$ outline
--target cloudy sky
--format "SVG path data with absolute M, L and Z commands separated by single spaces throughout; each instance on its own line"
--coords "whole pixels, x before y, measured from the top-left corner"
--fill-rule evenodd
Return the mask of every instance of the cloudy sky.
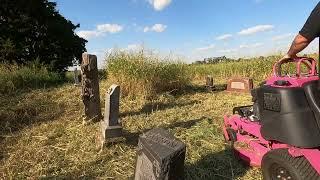
M 80 23 L 80 27 L 76 33 L 80 36 L 88 40 L 87 47 L 88 52 L 96 54 L 101 65 L 103 61 L 104 54 L 114 48 L 130 50 L 134 50 L 142 46 L 162 55 L 172 54 L 183 58 L 188 62 L 208 57 L 224 55 L 237 58 L 272 54 L 286 51 L 295 34 L 299 31 L 312 10 L 318 2 L 317 0 L 76 0 L 56 0 L 60 12 L 74 23 Z M 313 43 L 306 52 L 317 52 L 317 43 Z

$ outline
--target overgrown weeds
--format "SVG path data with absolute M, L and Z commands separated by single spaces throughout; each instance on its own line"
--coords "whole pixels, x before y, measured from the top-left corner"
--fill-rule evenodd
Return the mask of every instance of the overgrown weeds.
M 173 61 L 169 59 L 162 59 L 156 56 L 152 55 L 148 55 L 142 50 L 138 52 L 132 52 L 116 51 L 108 55 L 106 59 L 107 63 L 108 83 L 116 83 L 120 85 L 121 89 L 122 95 L 126 96 L 133 97 L 141 96 L 147 99 L 154 96 L 158 93 L 166 91 L 173 91 L 180 90 L 190 83 L 190 74 L 188 71 L 187 65 L 181 62 L 177 61 Z
M 44 66 L 36 62 L 25 65 L 9 64 L 4 63 L 0 63 L 0 93 L 9 93 L 18 90 L 33 88 L 45 88 L 49 86 L 56 85 L 63 82 L 63 76 L 60 74 L 55 72 L 51 72 Z

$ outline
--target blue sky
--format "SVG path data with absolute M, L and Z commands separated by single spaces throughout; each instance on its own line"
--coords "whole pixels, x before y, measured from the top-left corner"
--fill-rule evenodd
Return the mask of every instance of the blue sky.
M 88 40 L 87 51 L 98 56 L 99 65 L 102 66 L 105 54 L 113 48 L 134 51 L 142 46 L 155 52 L 162 56 L 171 55 L 184 58 L 187 63 L 207 57 L 224 55 L 237 58 L 272 54 L 286 51 L 294 36 L 301 28 L 312 10 L 318 2 L 317 0 L 76 0 L 56 0 L 59 12 L 74 23 L 80 23 L 81 28 L 77 29 L 77 34 Z M 317 52 L 317 43 L 313 43 L 306 51 Z

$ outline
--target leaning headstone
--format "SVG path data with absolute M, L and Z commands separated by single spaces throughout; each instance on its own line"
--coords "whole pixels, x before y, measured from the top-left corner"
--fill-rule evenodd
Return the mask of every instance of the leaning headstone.
M 78 72 L 77 68 L 75 68 L 74 73 L 74 85 L 77 86 L 80 84 L 79 77 L 79 70 Z
M 250 93 L 253 88 L 253 80 L 249 78 L 235 78 L 233 79 L 229 79 L 227 85 L 227 91 L 241 92 Z
M 210 91 L 213 91 L 215 88 L 213 81 L 213 77 L 211 76 L 207 76 L 206 79 L 206 86 L 205 84 L 206 88 Z
M 85 114 L 84 123 L 85 123 L 89 121 L 99 121 L 102 117 L 101 113 L 100 104 L 99 81 L 98 77 L 97 58 L 95 55 L 91 55 L 86 53 L 83 53 L 82 58 L 83 58 L 81 66 L 82 80 L 81 79 L 82 85 L 82 98 L 84 105 L 84 116 Z
M 186 151 L 186 147 L 184 143 L 177 139 L 171 134 L 167 130 L 156 128 L 158 129 L 153 129 L 142 135 L 139 138 L 137 157 L 136 164 L 135 175 L 134 180 L 179 180 L 184 179 L 184 163 Z
M 102 123 L 100 125 L 102 132 L 102 144 L 107 141 L 107 139 L 113 138 L 117 138 L 122 136 L 122 126 L 120 121 L 119 120 L 119 115 L 120 95 L 120 86 L 113 84 L 108 90 L 106 94 L 105 101 L 105 107 L 104 120 L 100 122 Z

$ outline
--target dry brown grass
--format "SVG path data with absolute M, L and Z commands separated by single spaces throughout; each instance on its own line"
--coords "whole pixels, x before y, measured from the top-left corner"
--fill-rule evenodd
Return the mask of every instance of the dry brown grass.
M 251 101 L 249 96 L 219 92 L 212 93 L 206 92 L 200 87 L 195 86 L 180 94 L 174 96 L 168 93 L 161 94 L 153 101 L 123 99 L 121 101 L 121 118 L 123 122 L 126 141 L 108 146 L 100 155 L 96 149 L 95 138 L 99 129 L 97 124 L 82 125 L 82 105 L 80 97 L 80 89 L 71 85 L 65 85 L 64 87 L 45 90 L 37 90 L 10 97 L 0 95 L 0 104 L 1 129 L 0 138 L 0 176 L 4 179 L 24 179 L 29 178 L 36 179 L 40 178 L 49 179 L 91 179 L 95 178 L 108 179 L 127 179 L 133 176 L 135 164 L 135 160 L 138 135 L 154 127 L 162 127 L 168 129 L 177 137 L 187 144 L 187 153 L 185 171 L 186 179 L 261 179 L 261 172 L 257 169 L 252 169 L 243 165 L 233 158 L 232 154 L 225 149 L 221 129 L 222 118 L 225 113 L 231 113 L 233 106 L 247 104 Z M 101 86 L 102 98 L 106 88 L 104 81 Z M 20 118 L 24 123 L 19 122 Z

